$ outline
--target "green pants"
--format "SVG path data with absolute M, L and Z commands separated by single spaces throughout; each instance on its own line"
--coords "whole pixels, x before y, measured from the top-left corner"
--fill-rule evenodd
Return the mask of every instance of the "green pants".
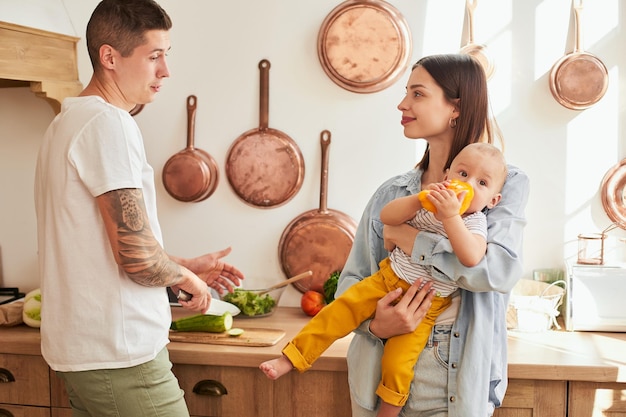
M 358 327 L 361 323 L 374 315 L 378 300 L 394 289 L 401 287 L 404 293 L 410 286 L 407 282 L 399 278 L 392 270 L 389 259 L 387 258 L 380 263 L 380 270 L 373 275 L 353 285 L 340 296 L 314 316 L 282 351 L 298 371 L 303 372 L 310 368 L 315 360 L 335 341 L 347 335 Z M 401 407 L 408 398 L 410 386 L 413 379 L 413 370 L 419 355 L 425 346 L 436 319 L 451 303 L 451 297 L 435 297 L 428 313 L 414 332 L 390 338 L 385 344 L 382 362 L 382 377 L 376 393 L 384 402 Z
M 172 372 L 168 351 L 164 348 L 153 360 L 143 364 L 128 368 L 99 370 L 75 372 L 55 372 L 63 380 L 68 393 L 74 417 L 190 417 L 184 399 L 184 393 L 179 386 L 178 381 Z

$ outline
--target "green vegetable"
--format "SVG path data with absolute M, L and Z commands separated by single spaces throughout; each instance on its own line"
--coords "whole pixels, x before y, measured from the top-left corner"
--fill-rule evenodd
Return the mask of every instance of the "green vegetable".
M 24 323 L 31 327 L 39 328 L 41 325 L 41 290 L 38 288 L 26 294 L 24 301 L 22 317 Z
M 328 304 L 333 301 L 337 288 L 339 278 L 341 271 L 334 271 L 330 276 L 323 284 L 324 295 L 326 304 Z
M 228 331 L 229 336 L 236 337 L 241 336 L 244 332 L 244 330 L 240 328 L 233 328 L 229 330 Z
M 233 293 L 229 293 L 224 296 L 223 300 L 236 305 L 245 316 L 256 316 L 270 313 L 276 304 L 276 302 L 269 294 L 259 295 L 253 292 L 238 288 L 236 288 Z
M 231 313 L 226 312 L 220 316 L 212 315 L 200 314 L 179 319 L 172 322 L 170 329 L 180 331 L 199 331 L 217 333 L 225 332 L 232 328 L 233 320 Z

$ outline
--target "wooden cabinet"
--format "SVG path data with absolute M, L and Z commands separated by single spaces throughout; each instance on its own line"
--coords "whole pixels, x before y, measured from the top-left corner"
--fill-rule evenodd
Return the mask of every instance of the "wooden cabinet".
M 569 384 L 568 417 L 626 417 L 626 384 L 622 383 L 608 383 L 571 381 Z
M 69 398 L 66 392 L 63 381 L 59 378 L 53 370 L 49 370 L 50 386 L 50 398 L 52 410 L 51 417 L 72 417 L 72 413 L 70 407 Z
M 307 373 L 292 372 L 275 381 L 269 381 L 257 367 L 261 362 L 279 356 L 284 342 L 268 347 L 233 346 L 175 342 L 168 345 L 174 373 L 185 392 L 186 402 L 193 417 L 221 416 L 274 417 L 351 417 L 350 402 L 345 355 L 350 339 L 342 339 L 333 344 Z M 626 417 L 626 333 L 545 332 L 509 335 L 509 383 L 503 406 L 495 410 L 495 417 Z M 71 411 L 62 381 L 50 370 L 41 356 L 39 331 L 25 326 L 0 328 L 0 417 L 71 417 Z M 307 319 L 298 308 L 282 308 L 273 316 L 255 321 L 240 320 L 235 326 L 284 329 L 288 341 L 302 326 Z M 222 386 L 227 393 L 220 392 Z
M 262 373 L 256 369 L 244 367 L 233 367 L 194 365 L 182 365 L 174 364 L 173 371 L 186 395 L 185 397 L 191 416 L 214 417 L 254 416 L 263 417 L 271 417 L 273 406 L 273 392 L 272 387 Z
M 65 97 L 77 95 L 83 89 L 78 77 L 76 46 L 79 38 L 0 21 L 0 37 L 2 41 L 0 45 L 0 87 L 12 87 L 28 85 L 36 95 L 45 99 L 50 103 L 56 113 L 60 112 L 61 102 Z
M 10 354 L 0 354 L 0 415 L 7 415 L 17 417 L 37 417 L 50 415 L 50 384 L 48 376 L 48 367 L 41 356 Z
M 312 371 L 303 374 L 291 373 L 276 381 L 270 381 L 257 368 L 225 366 L 185 365 L 175 364 L 173 370 L 185 394 L 190 414 L 195 417 L 238 417 L 243 416 L 266 417 L 350 417 L 351 411 L 346 372 Z
M 567 381 L 554 381 L 534 380 L 512 379 L 509 383 L 506 395 L 503 402 L 502 407 L 495 410 L 494 417 L 566 417 L 567 390 Z
M 274 403 L 278 405 L 274 410 L 273 417 L 351 417 L 351 408 L 347 372 L 325 371 L 318 371 L 312 370 L 305 373 L 292 372 L 273 382 L 274 386 Z
M 0 416 L 5 417 L 50 417 L 50 409 L 48 408 L 39 407 L 17 406 L 5 404 L 0 404 Z

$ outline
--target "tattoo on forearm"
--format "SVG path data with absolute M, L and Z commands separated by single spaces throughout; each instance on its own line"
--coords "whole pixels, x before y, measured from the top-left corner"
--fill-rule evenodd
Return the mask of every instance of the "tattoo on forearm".
M 178 282 L 182 274 L 180 266 L 170 260 L 168 256 L 155 238 L 149 224 L 141 191 L 133 189 L 123 189 L 112 192 L 108 199 L 109 212 L 116 225 L 115 235 L 118 237 L 114 243 L 117 247 L 117 253 L 120 265 L 135 282 L 147 286 L 164 286 L 173 285 Z

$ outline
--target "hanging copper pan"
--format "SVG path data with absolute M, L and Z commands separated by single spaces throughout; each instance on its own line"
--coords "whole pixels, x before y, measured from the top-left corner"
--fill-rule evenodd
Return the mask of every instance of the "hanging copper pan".
M 474 38 L 474 13 L 477 6 L 478 0 L 466 0 L 466 14 L 468 21 L 468 41 L 462 48 L 460 52 L 472 56 L 480 63 L 484 70 L 487 80 L 491 78 L 495 70 L 495 66 L 487 50 L 486 46 L 475 43 Z
M 557 61 L 553 66 L 550 73 L 550 90 L 556 101 L 566 108 L 573 110 L 583 110 L 590 107 L 599 101 L 604 95 L 608 87 L 608 72 L 606 67 L 600 59 L 593 55 L 583 51 L 582 31 L 581 27 L 582 0 L 578 5 L 574 5 L 575 23 L 575 47 L 573 52 L 567 54 Z
M 299 147 L 289 136 L 282 132 L 268 127 L 269 111 L 269 76 L 270 62 L 265 59 L 259 62 L 260 78 L 260 124 L 258 128 L 247 131 L 237 138 L 228 151 L 225 169 L 228 180 L 234 192 L 246 203 L 252 206 L 264 208 L 272 208 L 282 205 L 294 197 L 301 187 L 304 175 L 304 161 Z
M 387 88 L 400 78 L 408 67 L 412 50 L 411 32 L 407 22 L 400 12 L 390 4 L 382 0 L 347 0 L 333 9 L 323 22 L 318 35 L 318 56 L 323 69 L 332 81 L 346 90 L 358 93 L 373 93 Z
M 321 175 L 320 206 L 318 210 L 311 210 L 303 213 L 290 222 L 282 234 L 279 244 L 279 257 L 283 271 L 287 277 L 309 270 L 313 271 L 312 277 L 303 279 L 293 284 L 300 291 L 304 293 L 308 290 L 323 292 L 323 284 L 333 272 L 343 269 L 353 243 L 357 225 L 355 221 L 348 215 L 339 211 L 327 208 L 328 172 L 328 158 L 331 135 L 329 131 L 323 130 L 320 136 L 322 154 Z
M 604 210 L 610 219 L 618 226 L 626 230 L 626 160 L 625 158 L 606 172 L 601 184 L 601 198 Z
M 190 95 L 187 99 L 188 122 L 187 131 L 187 147 L 173 156 L 166 162 L 162 174 L 163 183 L 168 193 L 177 200 L 185 202 L 198 202 L 206 199 L 215 191 L 219 180 L 219 171 L 216 161 L 206 152 L 194 147 L 195 125 L 195 118 L 197 103 L 196 95 Z

